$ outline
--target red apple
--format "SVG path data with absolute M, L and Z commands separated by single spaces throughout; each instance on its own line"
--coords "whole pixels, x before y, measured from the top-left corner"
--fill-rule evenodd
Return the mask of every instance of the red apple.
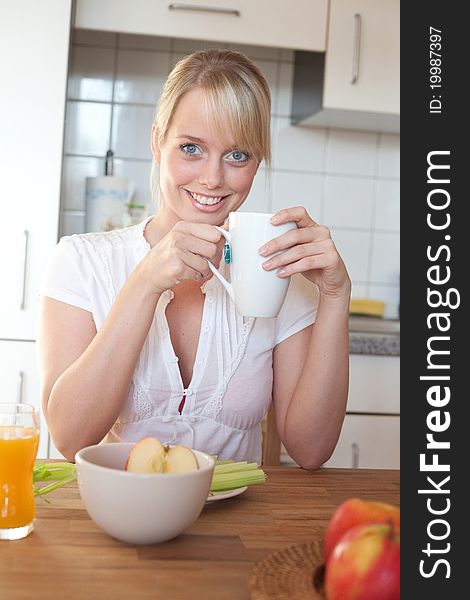
M 392 523 L 377 524 L 360 525 L 345 533 L 334 549 L 326 568 L 325 581 L 325 589 L 328 600 L 400 600 L 400 538 Z
M 333 514 L 328 524 L 324 537 L 324 561 L 326 566 L 335 546 L 341 539 L 345 532 L 352 528 L 362 524 L 375 523 L 392 523 L 396 531 L 400 532 L 400 509 L 396 506 L 386 503 L 363 500 L 358 498 L 350 498 L 341 504 Z

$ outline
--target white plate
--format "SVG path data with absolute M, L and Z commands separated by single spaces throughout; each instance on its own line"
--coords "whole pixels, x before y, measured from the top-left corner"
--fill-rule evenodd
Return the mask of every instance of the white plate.
M 242 487 L 226 491 L 215 492 L 207 498 L 206 502 L 211 502 L 225 499 L 233 497 L 243 493 L 249 488 L 247 486 Z

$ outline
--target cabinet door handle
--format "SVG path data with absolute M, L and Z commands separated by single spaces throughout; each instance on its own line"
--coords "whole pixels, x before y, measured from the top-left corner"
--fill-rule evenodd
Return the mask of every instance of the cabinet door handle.
M 354 43 L 353 52 L 352 75 L 351 84 L 354 85 L 358 81 L 359 73 L 360 54 L 361 32 L 362 19 L 360 14 L 356 13 L 354 16 Z
M 359 464 L 359 445 L 355 442 L 351 444 L 352 454 L 352 466 L 353 468 L 357 468 Z
M 17 403 L 22 403 L 23 399 L 23 391 L 24 373 L 23 371 L 19 371 L 18 375 L 17 392 Z
M 22 284 L 20 300 L 20 310 L 25 310 L 26 304 L 26 286 L 27 272 L 27 268 L 28 248 L 29 234 L 28 230 L 24 230 L 23 235 L 24 235 L 23 256 L 23 265 Z
M 241 12 L 239 10 L 227 8 L 206 6 L 188 4 L 184 3 L 172 3 L 167 7 L 171 10 L 184 10 L 211 13 L 221 14 L 234 16 L 239 17 L 241 16 Z

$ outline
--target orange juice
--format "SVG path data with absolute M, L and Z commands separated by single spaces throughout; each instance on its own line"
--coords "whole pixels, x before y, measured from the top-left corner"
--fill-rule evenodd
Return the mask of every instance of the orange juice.
M 35 458 L 37 453 L 39 438 L 38 430 L 33 427 L 25 427 L 24 426 L 0 426 L 0 529 L 22 527 L 32 522 L 35 514 L 32 475 Z

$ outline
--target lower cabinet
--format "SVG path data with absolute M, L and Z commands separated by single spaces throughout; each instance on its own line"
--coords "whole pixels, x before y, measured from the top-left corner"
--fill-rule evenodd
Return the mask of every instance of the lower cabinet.
M 348 414 L 345 418 L 341 435 L 334 453 L 330 459 L 323 466 L 328 467 L 400 469 L 400 416 L 360 415 Z
M 362 415 L 346 414 L 341 434 L 333 456 L 322 466 L 332 468 L 361 468 L 400 469 L 400 416 L 368 415 Z M 285 466 L 296 466 L 296 464 L 281 445 L 281 464 Z
M 400 469 L 400 356 L 355 355 L 353 353 L 350 357 L 350 383 L 347 410 L 340 437 L 332 457 L 323 465 L 326 467 L 349 468 L 369 468 Z M 281 446 L 281 464 L 296 465 L 284 448 Z
M 36 344 L 32 341 L 0 340 L 0 403 L 27 403 L 39 408 L 40 416 L 40 440 L 37 458 L 63 458 L 53 444 L 48 433 L 47 426 L 41 409 L 40 384 L 36 354 Z

